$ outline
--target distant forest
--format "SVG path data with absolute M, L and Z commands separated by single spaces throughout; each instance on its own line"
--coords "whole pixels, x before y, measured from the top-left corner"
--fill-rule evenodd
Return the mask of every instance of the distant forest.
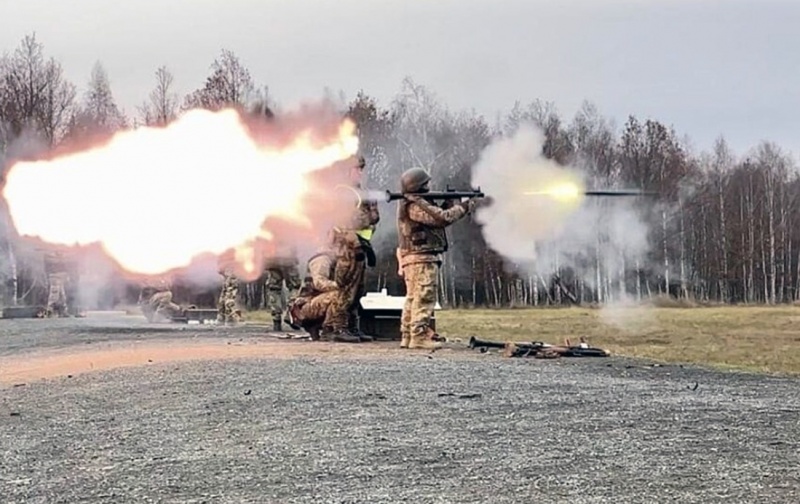
M 763 141 L 744 154 L 734 154 L 721 136 L 710 152 L 693 152 L 673 128 L 654 119 L 629 116 L 620 129 L 588 102 L 571 118 L 562 117 L 553 103 L 537 100 L 518 104 L 500 120 L 491 121 L 471 111 L 450 111 L 427 89 L 407 77 L 392 102 L 384 105 L 363 91 L 349 102 L 329 95 L 357 123 L 362 151 L 368 163 L 366 187 L 396 190 L 400 173 L 413 165 L 431 169 L 435 185 L 468 186 L 471 168 L 484 148 L 497 136 L 511 134 L 522 123 L 535 123 L 545 132 L 543 155 L 561 164 L 583 168 L 598 187 L 638 188 L 658 192 L 657 201 L 642 203 L 642 215 L 649 228 L 648 257 L 609 257 L 602 244 L 607 238 L 599 229 L 595 247 L 589 246 L 567 265 L 536 274 L 500 256 L 485 244 L 479 225 L 469 218 L 450 228 L 451 247 L 441 272 L 440 299 L 444 306 L 533 306 L 575 304 L 602 304 L 624 299 L 643 300 L 667 296 L 695 303 L 790 303 L 800 298 L 800 181 L 793 158 L 776 144 Z M 268 103 L 271 109 L 280 112 L 263 85 L 256 83 L 235 54 L 225 50 L 212 62 L 207 80 L 183 98 L 174 92 L 174 78 L 167 66 L 155 70 L 154 86 L 133 116 L 123 114 L 114 99 L 110 81 L 101 63 L 96 63 L 82 92 L 65 78 L 61 64 L 46 55 L 44 46 L 32 35 L 0 59 L 0 161 L 17 154 L 8 149 L 22 135 L 35 139 L 41 149 L 49 149 L 69 141 L 141 125 L 167 124 L 188 108 L 248 108 L 257 103 Z M 42 302 L 46 297 L 46 281 L 41 267 L 19 252 L 8 219 L 4 218 L 0 249 L 5 290 L 3 304 Z M 382 220 L 376 236 L 378 267 L 369 270 L 369 290 L 387 289 L 391 294 L 404 295 L 404 289 L 396 273 L 395 205 L 381 204 Z M 92 309 L 131 298 L 131 288 L 120 284 L 107 286 L 108 300 L 97 299 L 87 302 Z M 264 304 L 263 286 L 255 281 L 242 289 L 247 308 L 256 308 Z M 213 302 L 213 292 L 200 295 L 178 291 L 178 298 Z M 558 247 L 558 242 L 541 246 Z

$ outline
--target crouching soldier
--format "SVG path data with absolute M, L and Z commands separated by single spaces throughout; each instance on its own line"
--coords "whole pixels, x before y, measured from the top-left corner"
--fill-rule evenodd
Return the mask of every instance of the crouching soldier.
M 171 281 L 165 277 L 157 277 L 143 281 L 139 297 L 138 303 L 143 313 L 149 322 L 171 320 L 184 314 L 184 310 L 177 304 L 172 301 L 173 297 L 171 289 Z
M 349 247 L 343 234 L 333 232 L 331 244 L 310 258 L 307 266 L 308 272 L 296 299 L 289 305 L 289 316 L 293 324 L 298 325 L 309 332 L 313 340 L 358 343 L 363 340 L 348 330 L 349 309 L 353 294 L 352 289 L 343 288 L 348 275 L 352 275 L 353 267 L 340 260 Z

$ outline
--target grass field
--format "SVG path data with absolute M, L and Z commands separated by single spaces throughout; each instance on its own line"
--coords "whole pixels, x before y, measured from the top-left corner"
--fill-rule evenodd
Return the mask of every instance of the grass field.
M 467 341 L 470 336 L 496 340 L 543 341 L 556 344 L 569 337 L 574 343 L 584 336 L 589 344 L 610 350 L 613 354 L 654 359 L 663 362 L 681 362 L 773 373 L 800 374 L 800 307 L 784 306 L 775 307 L 727 307 L 665 308 L 641 307 L 594 309 L 580 308 L 542 309 L 504 309 L 444 310 L 437 312 L 437 330 L 442 335 Z M 250 312 L 247 319 L 265 321 L 270 318 L 267 312 Z
M 443 336 L 467 338 L 473 335 L 483 338 L 501 340 L 538 341 L 561 344 L 566 337 L 575 342 L 584 336 L 591 345 L 606 348 L 616 355 L 650 358 L 665 362 L 682 362 L 774 373 L 800 374 L 800 308 L 788 306 L 775 307 L 652 308 L 585 309 L 581 308 L 494 310 L 444 310 L 437 313 L 437 330 Z

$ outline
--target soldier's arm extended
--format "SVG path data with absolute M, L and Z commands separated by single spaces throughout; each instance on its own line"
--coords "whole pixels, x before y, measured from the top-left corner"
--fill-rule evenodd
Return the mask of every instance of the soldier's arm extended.
M 338 284 L 329 278 L 333 262 L 329 256 L 325 255 L 322 255 L 315 258 L 309 263 L 308 267 L 314 288 L 321 292 L 326 292 L 335 290 L 339 288 Z
M 421 198 L 412 196 L 406 196 L 412 203 L 408 208 L 408 215 L 411 220 L 434 227 L 445 227 L 463 218 L 468 212 L 472 205 L 471 201 L 466 205 L 458 204 L 446 209 L 441 208 Z

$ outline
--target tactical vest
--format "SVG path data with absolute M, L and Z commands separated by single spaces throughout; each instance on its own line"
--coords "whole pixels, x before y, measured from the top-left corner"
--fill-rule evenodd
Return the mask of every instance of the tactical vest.
M 407 253 L 445 253 L 448 249 L 448 241 L 445 228 L 431 226 L 411 220 L 409 213 L 409 206 L 413 203 L 402 199 L 398 206 L 398 223 L 399 245 L 400 249 Z
M 299 296 L 302 297 L 314 295 L 318 292 L 314 285 L 312 276 L 309 268 L 308 274 L 305 277 L 299 291 Z M 311 264 L 314 259 L 323 256 L 329 256 L 332 260 L 330 269 L 327 275 L 329 279 L 333 278 L 335 266 L 335 258 L 332 253 L 325 251 L 327 252 L 318 252 L 310 257 L 307 264 Z

